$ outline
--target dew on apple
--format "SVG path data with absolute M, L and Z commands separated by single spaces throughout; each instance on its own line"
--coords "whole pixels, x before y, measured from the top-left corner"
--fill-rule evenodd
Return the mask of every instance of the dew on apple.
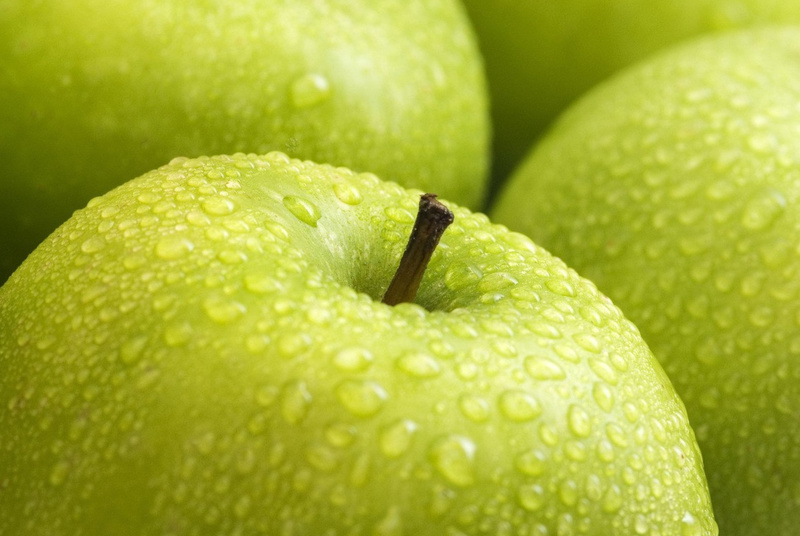
M 455 435 L 450 435 L 438 439 L 432 445 L 429 451 L 429 458 L 435 469 L 449 482 L 460 487 L 465 487 L 473 485 L 475 481 L 474 466 L 474 459 L 476 451 L 476 446 L 473 441 L 466 437 Z
M 83 253 L 90 254 L 96 253 L 102 250 L 106 247 L 106 242 L 104 238 L 99 235 L 95 235 L 81 243 L 81 250 Z
M 532 420 L 541 415 L 542 411 L 541 403 L 532 394 L 522 391 L 506 391 L 501 394 L 499 398 L 499 407 L 503 415 L 510 420 L 517 422 L 523 422 Z
M 194 244 L 189 240 L 180 236 L 169 236 L 158 241 L 155 247 L 155 252 L 158 257 L 167 260 L 174 260 L 182 257 L 194 250 Z
M 381 452 L 388 458 L 396 458 L 401 456 L 408 451 L 412 443 L 414 436 L 418 429 L 418 425 L 414 421 L 407 419 L 400 419 L 388 425 L 381 430 L 379 436 L 379 447 Z
M 231 200 L 218 196 L 210 197 L 201 202 L 201 209 L 207 214 L 211 216 L 220 216 L 232 214 L 235 211 L 236 207 L 235 203 Z
M 613 408 L 615 399 L 614 398 L 614 393 L 607 383 L 603 382 L 595 382 L 592 391 L 593 398 L 600 408 L 609 413 Z
M 328 99 L 331 93 L 330 83 L 324 75 L 317 73 L 307 73 L 295 79 L 291 84 L 289 91 L 292 104 L 297 108 L 308 108 L 320 104 Z
M 546 357 L 539 355 L 530 355 L 525 358 L 524 364 L 526 370 L 531 377 L 538 380 L 562 380 L 566 378 L 566 372 L 560 364 Z
M 336 182 L 333 186 L 333 190 L 336 197 L 342 202 L 348 205 L 354 206 L 360 204 L 363 200 L 363 196 L 358 188 L 351 184 L 343 182 Z
M 463 415 L 472 421 L 478 423 L 486 422 L 490 415 L 490 405 L 485 399 L 479 396 L 471 394 L 464 394 L 459 399 L 459 407 Z
M 760 192 L 749 201 L 745 207 L 742 217 L 742 225 L 746 228 L 752 230 L 763 230 L 768 228 L 776 222 L 785 211 L 787 206 L 787 201 L 784 195 L 779 191 L 771 187 Z
M 133 338 L 129 339 L 122 344 L 120 348 L 120 360 L 126 364 L 131 364 L 139 360 L 148 341 L 148 336 L 141 335 Z
M 307 384 L 302 380 L 288 382 L 282 389 L 280 395 L 280 406 L 281 414 L 288 424 L 299 424 L 306 416 L 310 408 L 312 401 L 312 396 L 308 390 Z
M 567 420 L 569 429 L 575 436 L 583 438 L 588 437 L 591 433 L 592 426 L 590 417 L 586 411 L 575 403 L 569 406 L 567 413 Z
M 224 298 L 220 296 L 211 296 L 203 301 L 202 307 L 208 317 L 215 322 L 221 324 L 228 324 L 235 321 L 245 314 L 247 310 L 245 305 L 237 301 Z
M 371 417 L 378 413 L 382 408 L 389 395 L 382 386 L 374 381 L 364 380 L 345 380 L 336 387 L 336 394 L 339 400 L 348 411 L 355 416 L 360 417 Z
M 418 352 L 409 352 L 399 357 L 395 362 L 397 367 L 408 375 L 418 378 L 424 378 L 436 376 L 441 372 L 441 368 L 437 360 L 430 355 Z
M 521 486 L 518 491 L 518 499 L 523 508 L 529 511 L 538 511 L 545 505 L 545 492 L 541 485 L 537 484 L 526 484 Z
M 318 207 L 313 203 L 303 198 L 295 196 L 285 196 L 283 199 L 283 204 L 297 219 L 310 226 L 316 227 L 318 221 L 322 216 Z

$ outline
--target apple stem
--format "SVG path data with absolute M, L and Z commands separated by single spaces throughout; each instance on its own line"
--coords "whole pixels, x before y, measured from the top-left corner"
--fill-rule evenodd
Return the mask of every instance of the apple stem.
M 453 222 L 454 216 L 450 210 L 436 199 L 436 194 L 426 193 L 421 196 L 419 204 L 419 210 L 404 253 L 397 270 L 383 298 L 382 302 L 389 305 L 394 305 L 405 302 L 413 302 L 415 298 L 426 269 L 434 251 L 447 227 Z

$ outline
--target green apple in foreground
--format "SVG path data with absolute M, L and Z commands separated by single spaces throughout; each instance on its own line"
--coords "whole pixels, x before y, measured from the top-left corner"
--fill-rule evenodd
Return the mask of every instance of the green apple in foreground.
M 560 0 L 463 0 L 476 30 L 485 60 L 491 98 L 494 130 L 494 187 L 505 181 L 533 143 L 565 108 L 584 92 L 613 73 L 669 45 L 700 34 L 773 23 L 800 23 L 800 2 L 782 0 Z
M 0 3 L 0 267 L 0 284 L 36 245 L 90 199 L 177 156 L 281 150 L 292 156 L 368 171 L 410 187 L 426 189 L 473 208 L 482 204 L 488 155 L 488 110 L 481 60 L 462 6 L 457 0 L 325 0 L 305 3 L 292 0 L 233 0 L 225 2 L 182 0 L 5 0 Z
M 595 287 L 523 236 L 491 224 L 485 216 L 454 206 L 455 219 L 432 258 L 415 302 L 391 306 L 379 301 L 397 266 L 420 194 L 363 174 L 271 154 L 178 160 L 91 201 L 42 244 L 0 290 L 0 431 L 1 533 L 28 535 L 166 534 L 531 535 L 549 534 L 699 536 L 716 534 L 699 452 L 681 402 L 634 326 Z
M 568 111 L 515 175 L 492 213 L 495 219 L 526 233 L 596 283 L 638 326 L 686 404 L 703 453 L 713 504 L 722 535 L 743 536 L 796 534 L 800 518 L 800 258 L 800 28 L 726 35 L 687 45 L 653 59 L 601 86 Z

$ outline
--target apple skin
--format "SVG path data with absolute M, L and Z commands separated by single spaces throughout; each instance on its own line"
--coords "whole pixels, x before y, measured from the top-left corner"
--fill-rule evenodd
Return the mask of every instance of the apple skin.
M 797 242 L 800 235 L 800 136 L 800 28 L 772 29 L 716 37 L 683 46 L 647 61 L 597 88 L 567 111 L 513 177 L 491 213 L 494 219 L 528 235 L 597 284 L 638 326 L 685 402 L 703 453 L 711 494 L 721 533 L 732 536 L 794 535 L 800 522 L 800 426 L 796 412 L 800 404 L 800 339 L 798 335 L 800 283 Z
M 0 460 L 0 533 L 29 535 L 164 534 L 538 535 L 542 534 L 633 535 L 649 529 L 663 536 L 716 535 L 700 455 L 682 403 L 634 326 L 594 286 L 521 235 L 490 223 L 486 216 L 453 206 L 455 220 L 432 257 L 415 304 L 386 305 L 378 302 L 402 254 L 420 194 L 364 174 L 273 154 L 177 160 L 89 202 L 40 246 L 0 290 L 0 429 L 4 431 Z
M 227 2 L 180 0 L 93 0 L 57 1 L 4 0 L 0 6 L 0 56 L 3 60 L 0 81 L 0 125 L 0 283 L 53 230 L 90 199 L 177 156 L 280 150 L 293 156 L 368 171 L 408 186 L 431 190 L 472 208 L 482 206 L 488 165 L 489 123 L 485 82 L 476 42 L 462 6 L 455 0 L 325 0 L 311 3 L 288 0 L 234 0 Z
M 772 23 L 800 23 L 800 3 L 785 0 L 614 0 L 463 0 L 477 33 L 485 60 L 491 98 L 494 136 L 493 190 L 497 190 L 508 177 L 536 140 L 565 108 L 588 89 L 618 70 L 650 55 L 664 47 L 682 40 L 703 34 Z

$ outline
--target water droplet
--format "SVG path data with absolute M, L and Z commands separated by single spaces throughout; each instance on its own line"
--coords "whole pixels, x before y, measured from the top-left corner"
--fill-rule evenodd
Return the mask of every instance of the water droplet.
M 593 387 L 592 394 L 593 392 L 593 398 L 600 408 L 607 412 L 612 410 L 614 403 L 614 396 L 613 391 L 606 383 L 596 382 Z
M 282 291 L 284 287 L 280 282 L 265 274 L 249 274 L 244 277 L 244 288 L 250 292 L 257 294 L 265 294 Z
M 528 485 L 524 485 L 519 488 L 518 495 L 519 502 L 523 508 L 529 511 L 536 511 L 541 509 L 545 502 L 545 496 L 544 489 L 539 484 L 530 484 Z
M 609 513 L 613 513 L 619 510 L 623 504 L 623 496 L 620 488 L 616 485 L 611 485 L 604 496 L 602 507 L 605 512 Z
M 227 324 L 236 320 L 246 312 L 246 307 L 242 304 L 238 302 L 217 297 L 210 297 L 203 301 L 203 308 L 208 317 L 215 322 L 222 324 Z
M 316 227 L 318 221 L 321 217 L 321 213 L 316 205 L 302 198 L 294 196 L 287 196 L 283 198 L 283 205 L 299 220 L 313 227 Z
M 690 512 L 686 512 L 683 517 L 681 521 L 681 536 L 701 536 L 703 532 L 702 526 L 698 523 L 694 516 Z
M 329 447 L 328 446 L 319 444 L 320 445 L 314 445 L 308 448 L 305 453 L 306 461 L 313 467 L 323 472 L 331 472 L 338 466 L 338 458 L 336 452 Z
M 140 358 L 148 340 L 147 336 L 137 336 L 123 343 L 120 348 L 120 358 L 123 363 L 130 364 L 136 361 Z
M 507 391 L 500 395 L 499 406 L 502 413 L 511 420 L 519 422 L 532 420 L 537 417 L 542 413 L 542 409 L 538 400 L 532 395 L 523 391 Z
M 168 324 L 164 330 L 163 337 L 166 344 L 172 347 L 179 347 L 188 343 L 193 334 L 193 327 L 187 322 L 182 321 Z
M 105 248 L 106 244 L 105 239 L 101 236 L 93 236 L 82 243 L 81 248 L 81 252 L 88 254 L 96 253 L 100 251 Z
M 578 488 L 576 483 L 572 480 L 564 480 L 559 484 L 558 493 L 559 498 L 564 505 L 569 506 L 573 506 L 577 503 L 578 497 Z
M 481 279 L 482 275 L 481 271 L 476 266 L 459 261 L 450 265 L 447 270 L 444 277 L 444 281 L 447 288 L 453 291 L 457 291 L 475 284 Z
M 423 353 L 413 352 L 399 357 L 396 361 L 396 365 L 400 370 L 412 376 L 420 378 L 426 378 L 435 376 L 439 374 L 441 370 L 438 362 L 431 356 Z
M 252 506 L 252 500 L 249 495 L 244 495 L 239 497 L 234 506 L 234 512 L 236 516 L 240 519 L 244 519 L 246 517 Z
M 373 363 L 373 356 L 371 352 L 365 349 L 356 347 L 352 347 L 343 349 L 334 355 L 333 359 L 333 363 L 339 370 L 350 372 L 356 372 L 366 370 Z
M 272 385 L 266 385 L 258 389 L 255 394 L 255 400 L 258 405 L 262 407 L 268 407 L 272 405 L 279 396 L 279 390 L 276 386 Z
M 757 195 L 746 204 L 742 218 L 742 225 L 747 228 L 753 230 L 763 230 L 769 227 L 782 215 L 786 208 L 787 202 L 782 193 L 774 189 L 766 189 Z
M 577 436 L 584 438 L 589 436 L 591 432 L 591 421 L 589 415 L 579 406 L 572 404 L 568 409 L 567 415 L 569 430 Z
M 363 201 L 363 197 L 359 190 L 354 185 L 344 182 L 338 182 L 333 185 L 334 193 L 339 200 L 348 205 L 357 205 Z
M 222 197 L 212 197 L 203 201 L 201 205 L 203 211 L 210 215 L 216 216 L 227 215 L 233 213 L 236 207 L 233 201 Z
M 331 91 L 330 85 L 328 79 L 323 75 L 316 73 L 307 73 L 294 80 L 291 85 L 289 91 L 292 104 L 297 108 L 308 108 L 320 104 L 329 98 Z
M 380 432 L 379 442 L 380 448 L 384 455 L 390 458 L 396 458 L 404 454 L 410 447 L 413 436 L 417 429 L 417 424 L 407 419 L 401 419 L 386 427 Z
M 183 257 L 194 249 L 194 245 L 192 242 L 185 238 L 177 236 L 172 236 L 161 239 L 155 246 L 155 254 L 159 257 L 165 260 L 174 260 Z
M 544 453 L 536 449 L 532 449 L 518 455 L 515 460 L 515 467 L 523 474 L 536 477 L 542 475 L 545 471 L 548 465 L 548 459 Z
M 384 212 L 389 219 L 394 222 L 401 224 L 409 224 L 415 222 L 415 216 L 410 212 L 404 208 L 396 206 L 390 206 L 385 208 Z
M 530 355 L 525 360 L 525 367 L 529 375 L 533 378 L 539 380 L 561 380 L 566 378 L 566 374 L 563 368 L 557 363 L 549 358 L 537 355 Z
M 385 516 L 374 526 L 371 534 L 374 536 L 403 536 L 404 532 L 402 518 L 400 511 L 397 506 L 391 506 L 388 510 Z
M 609 384 L 616 385 L 618 381 L 617 373 L 613 367 L 606 361 L 600 358 L 595 358 L 588 361 L 589 366 L 594 373 L 600 378 Z
M 349 380 L 340 384 L 336 389 L 336 393 L 339 400 L 351 414 L 360 417 L 369 417 L 374 415 L 379 412 L 388 397 L 388 395 L 381 385 L 373 381 L 363 381 Z
M 628 441 L 625 433 L 623 429 L 619 424 L 613 423 L 608 423 L 606 426 L 606 434 L 608 438 L 612 444 L 622 448 L 627 447 Z
M 575 290 L 571 284 L 567 281 L 562 279 L 549 279 L 545 281 L 545 286 L 552 292 L 559 295 L 567 297 L 575 297 Z
M 573 336 L 573 338 L 578 345 L 582 348 L 590 352 L 595 353 L 600 353 L 602 346 L 600 340 L 596 337 L 590 334 L 581 333 Z
M 490 408 L 488 402 L 484 399 L 475 395 L 469 394 L 465 395 L 462 395 L 459 400 L 459 406 L 461 411 L 466 417 L 475 422 L 483 422 L 487 420 L 489 416 Z
M 49 480 L 52 486 L 59 486 L 64 483 L 69 472 L 70 467 L 66 462 L 60 461 L 55 464 L 51 470 Z
M 312 339 L 308 334 L 295 332 L 282 335 L 277 342 L 277 349 L 279 354 L 285 359 L 291 359 L 300 355 L 308 349 L 312 343 Z
M 293 424 L 298 424 L 304 419 L 308 412 L 312 399 L 305 382 L 300 381 L 296 381 L 286 384 L 281 393 L 281 414 L 288 423 Z
M 455 485 L 462 487 L 470 486 L 475 482 L 474 467 L 474 461 L 476 446 L 470 439 L 462 436 L 452 435 L 441 438 L 435 442 L 431 448 L 429 454 L 430 459 L 434 467 L 446 480 Z
M 517 284 L 518 280 L 511 274 L 503 272 L 496 272 L 484 276 L 478 283 L 477 286 L 478 290 L 482 293 L 499 291 L 510 287 Z
M 328 426 L 325 430 L 325 436 L 328 443 L 337 448 L 344 448 L 352 444 L 357 434 L 357 429 L 352 425 L 345 423 L 335 423 Z

